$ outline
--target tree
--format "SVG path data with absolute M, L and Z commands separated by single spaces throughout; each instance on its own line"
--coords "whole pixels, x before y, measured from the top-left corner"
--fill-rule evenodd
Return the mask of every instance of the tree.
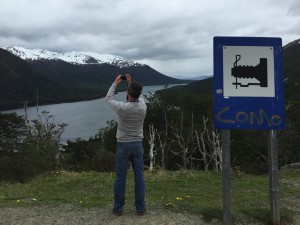
M 99 129 L 98 133 L 94 137 L 87 140 L 78 139 L 75 141 L 68 141 L 68 143 L 65 147 L 66 151 L 64 153 L 67 168 L 72 170 L 81 171 L 88 171 L 90 170 L 103 172 L 104 171 L 112 171 L 115 167 L 115 160 L 116 138 L 116 133 L 117 125 L 116 121 L 112 120 L 106 122 L 107 126 Z
M 199 151 L 200 155 L 201 158 L 199 160 L 203 162 L 205 172 L 209 170 L 209 165 L 210 163 L 208 151 L 206 144 L 205 145 L 206 140 L 204 139 L 204 135 L 205 131 L 197 132 L 199 131 L 195 130 L 196 145 L 196 149 Z
M 222 150 L 220 142 L 220 132 L 213 128 L 209 129 L 207 127 L 205 121 L 204 124 L 204 132 L 206 135 L 207 144 L 210 149 L 211 154 L 211 158 L 214 164 L 214 170 L 217 171 L 221 170 L 222 164 Z M 205 120 L 204 117 L 203 120 Z M 207 120 L 206 121 L 207 123 Z
M 65 124 L 55 124 L 53 116 L 49 115 L 49 112 L 38 113 L 36 119 L 29 121 L 25 106 L 25 116 L 21 117 L 14 114 L 0 114 L 0 156 L 1 178 L 4 179 L 24 181 L 43 172 L 58 169 L 60 162 L 61 145 L 60 140 L 61 135 L 67 125 Z
M 169 138 L 169 134 L 168 123 L 166 112 L 164 115 L 164 128 L 159 131 L 160 130 L 156 129 L 156 134 L 158 138 L 158 149 L 160 153 L 160 157 L 161 167 L 162 170 L 166 170 L 166 161 L 167 155 L 169 151 L 172 144 L 172 139 L 170 142 Z
M 116 149 L 116 142 L 117 144 L 116 138 L 117 126 L 117 122 L 113 120 L 111 120 L 106 122 L 106 127 L 102 128 L 100 128 L 97 135 L 95 137 L 100 139 L 101 146 L 101 149 L 109 151 L 114 153 Z
M 0 180 L 16 180 L 23 181 L 22 177 L 24 165 L 24 159 L 26 151 L 26 129 L 23 118 L 21 116 L 17 116 L 15 113 L 11 114 L 0 114 Z
M 147 112 L 146 117 L 144 123 L 144 127 L 148 127 L 152 125 L 155 131 L 155 137 L 156 155 L 159 160 L 161 169 L 164 170 L 167 168 L 168 161 L 170 161 L 170 157 L 168 157 L 170 153 L 170 149 L 172 146 L 174 140 L 172 138 L 170 132 L 170 125 L 173 121 L 177 121 L 180 114 L 180 108 L 170 104 L 170 102 L 164 91 L 158 91 L 153 94 L 147 98 Z M 145 128 L 144 133 L 144 137 L 150 138 L 150 132 Z M 146 147 L 146 151 L 151 149 L 150 145 L 148 150 Z
M 151 123 L 149 126 L 149 138 L 147 138 L 147 139 L 149 143 L 150 149 L 149 153 L 150 161 L 149 170 L 152 171 L 155 164 L 155 158 L 156 152 L 154 151 L 155 143 L 155 137 L 156 131 Z
M 0 156 L 14 153 L 23 151 L 25 143 L 26 135 L 26 129 L 24 121 L 22 117 L 18 116 L 14 113 L 10 114 L 1 114 L 0 112 Z
M 29 122 L 26 107 L 25 108 L 25 123 L 29 134 L 27 138 L 27 142 L 29 146 L 29 152 L 39 166 L 37 166 L 45 169 L 43 170 L 58 170 L 60 163 L 60 157 L 62 148 L 61 143 L 61 136 L 64 131 L 67 124 L 64 123 L 60 124 L 56 124 L 54 121 L 54 117 L 46 111 L 40 112 L 42 113 L 37 113 L 37 118 Z
M 193 130 L 194 124 L 193 115 L 192 113 L 191 121 L 191 125 L 188 129 L 183 126 L 183 113 L 182 111 L 180 123 L 180 128 L 175 125 L 171 126 L 172 134 L 174 135 L 176 142 L 179 146 L 180 147 L 180 151 L 178 152 L 172 151 L 174 154 L 180 156 L 182 160 L 183 165 L 182 165 L 184 169 L 188 169 L 188 165 L 191 160 L 190 159 L 192 158 L 193 152 L 195 148 L 193 146 L 194 132 L 194 128 Z M 184 133 L 185 130 L 187 130 L 186 135 Z
M 286 127 L 283 131 L 278 131 L 279 154 L 279 164 L 282 166 L 288 165 L 288 164 L 300 162 L 300 152 L 299 148 L 300 144 L 299 145 L 300 135 L 300 119 L 299 121 L 300 113 L 300 101 L 288 101 L 286 105 L 285 111 L 286 113 Z

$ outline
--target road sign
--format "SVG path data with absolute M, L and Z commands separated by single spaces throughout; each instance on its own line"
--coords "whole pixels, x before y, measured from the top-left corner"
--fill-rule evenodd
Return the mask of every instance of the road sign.
M 282 63 L 282 43 L 281 38 L 242 37 L 241 37 L 214 37 L 214 114 L 215 118 L 214 120 L 215 128 L 222 129 L 283 129 L 285 125 L 283 84 Z

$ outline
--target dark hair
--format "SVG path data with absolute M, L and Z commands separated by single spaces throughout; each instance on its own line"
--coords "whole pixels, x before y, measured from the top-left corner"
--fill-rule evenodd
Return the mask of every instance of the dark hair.
M 142 88 L 143 88 L 141 84 L 141 83 L 135 81 L 131 81 L 133 82 L 130 82 L 128 89 L 128 94 L 129 92 L 130 96 L 136 99 L 139 98 L 140 94 L 141 96 Z

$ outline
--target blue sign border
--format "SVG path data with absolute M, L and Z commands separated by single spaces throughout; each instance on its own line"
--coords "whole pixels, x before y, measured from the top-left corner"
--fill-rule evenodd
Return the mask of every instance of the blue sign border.
M 259 37 L 214 37 L 213 41 L 214 43 L 213 57 L 214 63 L 214 126 L 218 129 L 254 129 L 269 130 L 273 129 L 276 130 L 285 129 L 284 97 L 282 63 L 282 42 L 281 38 Z M 224 90 L 223 83 L 223 46 L 268 46 L 273 47 L 274 55 L 274 71 L 275 75 L 274 79 L 275 83 L 275 97 L 232 97 L 224 98 L 223 93 L 218 92 L 218 90 Z

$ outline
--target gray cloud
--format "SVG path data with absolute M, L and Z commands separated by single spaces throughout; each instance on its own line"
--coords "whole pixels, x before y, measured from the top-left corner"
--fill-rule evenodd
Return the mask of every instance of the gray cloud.
M 171 76 L 194 76 L 204 74 L 212 74 L 212 48 L 214 36 L 271 36 L 282 37 L 284 44 L 299 38 L 300 6 L 298 0 L 259 0 L 247 1 L 233 0 L 229 1 L 223 0 L 212 1 L 208 0 L 172 0 L 167 1 L 155 0 L 91 0 L 87 1 L 77 0 L 2 0 L 0 11 L 0 46 L 13 45 L 18 45 L 29 48 L 41 48 L 58 51 L 91 51 L 119 55 L 148 64 L 158 71 Z
M 289 8 L 289 13 L 294 16 L 299 16 L 300 14 L 300 2 L 298 0 L 294 0 L 291 4 Z

